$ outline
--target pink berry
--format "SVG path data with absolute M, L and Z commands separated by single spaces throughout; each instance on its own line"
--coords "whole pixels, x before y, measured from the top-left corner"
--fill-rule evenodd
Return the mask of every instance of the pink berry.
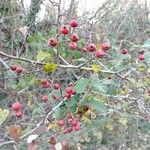
M 76 95 L 77 92 L 73 89 L 72 89 L 71 93 L 72 95 Z
M 20 74 L 23 70 L 20 66 L 18 66 L 15 71 L 16 71 L 16 73 Z
M 139 60 L 142 61 L 146 58 L 145 57 L 144 54 L 139 54 L 138 57 Z
M 78 22 L 76 20 L 72 19 L 70 22 L 70 26 L 73 27 L 77 27 L 78 26 Z
M 10 67 L 12 71 L 15 71 L 17 69 L 18 65 L 13 65 Z
M 72 92 L 72 88 L 71 87 L 67 87 L 65 90 L 65 92 L 71 94 Z
M 92 43 L 90 43 L 87 47 L 90 53 L 91 52 L 92 52 L 96 51 L 96 45 Z
M 68 99 L 72 98 L 71 97 L 71 94 L 70 93 L 66 93 L 65 97 Z
M 124 54 L 128 54 L 128 50 L 126 49 L 122 49 L 121 52 L 121 54 L 126 55 Z
M 55 83 L 53 87 L 55 90 L 59 90 L 60 89 L 60 85 L 56 83 L 56 85 Z
M 14 111 L 18 111 L 21 107 L 21 103 L 17 101 L 18 102 L 15 102 L 12 106 L 12 108 Z
M 60 28 L 60 32 L 65 35 L 67 35 L 70 31 L 68 27 L 67 26 L 63 26 Z
M 58 40 L 55 38 L 51 37 L 48 41 L 48 45 L 49 45 L 53 47 L 57 45 L 58 44 Z
M 106 51 L 109 50 L 111 46 L 110 45 L 108 42 L 105 42 L 101 44 L 101 46 L 102 50 Z
M 60 126 L 64 126 L 65 125 L 65 121 L 66 120 L 62 119 L 58 121 L 58 125 Z
M 95 54 L 97 58 L 103 58 L 101 57 L 105 56 L 106 53 L 105 52 L 101 50 L 97 50 L 96 52 L 95 50 Z
M 16 117 L 19 117 L 17 118 L 22 117 L 23 113 L 22 115 L 22 112 L 18 111 L 17 113 L 16 111 Z
M 48 100 L 48 96 L 47 95 L 43 95 L 41 99 L 43 100 L 41 101 L 47 102 Z
M 71 125 L 75 127 L 78 123 L 78 120 L 75 118 L 74 117 L 71 121 Z
M 70 37 L 70 38 L 72 42 L 76 42 L 80 39 L 79 38 L 77 34 L 72 34 Z
M 73 50 L 77 49 L 77 43 L 75 42 L 70 42 L 68 46 L 69 48 L 69 49 Z
M 75 131 L 79 131 L 80 129 L 80 125 L 78 123 L 74 128 Z

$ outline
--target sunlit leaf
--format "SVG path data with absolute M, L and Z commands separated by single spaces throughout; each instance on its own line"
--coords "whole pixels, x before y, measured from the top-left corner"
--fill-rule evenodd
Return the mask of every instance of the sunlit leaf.
M 9 113 L 9 111 L 5 109 L 4 110 L 0 109 L 0 127 L 1 125 L 6 119 Z
M 94 72 L 95 73 L 101 72 L 100 71 L 100 66 L 96 64 L 92 64 L 91 66 Z
M 50 63 L 46 63 L 43 68 L 43 70 L 47 73 L 51 73 L 56 71 L 54 70 L 56 70 L 58 65 L 56 64 Z

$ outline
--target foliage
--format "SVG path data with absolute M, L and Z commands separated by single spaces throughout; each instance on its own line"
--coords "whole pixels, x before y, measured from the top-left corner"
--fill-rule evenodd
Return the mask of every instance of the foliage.
M 0 149 L 12 149 L 12 146 L 21 149 L 26 149 L 31 144 L 26 142 L 28 138 L 33 135 L 38 135 L 35 141 L 32 144 L 36 142 L 39 150 L 43 150 L 53 148 L 56 143 L 62 142 L 66 142 L 70 149 L 97 149 L 110 149 L 114 150 L 127 149 L 139 149 L 144 150 L 149 148 L 148 140 L 150 115 L 150 79 L 149 77 L 150 71 L 149 67 L 150 63 L 150 29 L 148 1 L 140 3 L 135 0 L 126 1 L 122 0 L 106 0 L 99 9 L 91 14 L 85 11 L 82 16 L 78 16 L 77 9 L 78 4 L 76 0 L 72 0 L 68 10 L 64 10 L 62 7 L 63 0 L 57 3 L 50 1 L 46 6 L 46 12 L 43 21 L 37 20 L 41 5 L 45 5 L 45 1 L 31 0 L 31 5 L 27 11 L 20 1 L 12 0 L 7 3 L 1 2 L 0 11 L 1 18 L 0 25 L 0 30 L 1 36 L 0 41 L 1 45 L 0 58 L 1 65 L 0 76 L 0 128 L 1 132 L 0 139 L 2 139 L 0 145 Z M 97 58 L 94 52 L 84 52 L 83 48 L 88 49 L 88 43 L 94 43 L 97 50 L 103 50 L 107 54 L 103 57 Z M 79 35 L 79 40 L 75 50 L 69 48 L 70 36 L 73 32 Z M 69 26 L 70 31 L 69 35 L 63 35 L 59 28 L 64 24 Z M 77 19 L 79 26 L 73 29 L 69 24 L 70 19 Z M 111 48 L 105 51 L 101 45 L 105 42 L 111 43 Z M 56 45 L 50 45 L 48 40 L 52 37 L 59 41 Z M 17 100 L 21 105 L 18 111 L 14 111 L 13 105 Z M 77 119 L 77 126 L 70 125 L 73 119 Z M 129 53 L 123 54 L 121 49 L 127 49 Z M 67 134 L 66 129 L 71 129 Z M 142 55 L 141 59 L 138 55 Z M 13 70 L 14 67 L 18 68 Z M 69 119 L 68 115 L 71 115 Z

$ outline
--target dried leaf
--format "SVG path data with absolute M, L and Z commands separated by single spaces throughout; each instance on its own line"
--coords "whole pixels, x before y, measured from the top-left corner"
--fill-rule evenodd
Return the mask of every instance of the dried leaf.
M 0 127 L 1 125 L 6 119 L 9 113 L 9 111 L 5 109 L 4 110 L 0 109 Z
M 9 125 L 8 131 L 10 135 L 13 139 L 15 142 L 19 142 L 20 139 L 22 134 L 22 130 L 21 126 L 17 125 L 11 125 L 10 127 Z

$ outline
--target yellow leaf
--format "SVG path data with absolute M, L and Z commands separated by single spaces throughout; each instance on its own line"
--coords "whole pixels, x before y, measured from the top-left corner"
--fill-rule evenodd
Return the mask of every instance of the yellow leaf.
M 123 126 L 127 127 L 127 119 L 122 117 L 122 119 L 121 117 L 119 121 Z
M 100 66 L 96 64 L 92 64 L 92 66 L 91 66 L 95 74 L 96 73 L 100 72 Z
M 59 131 L 57 130 L 59 130 L 59 126 L 55 123 L 50 124 L 47 128 L 47 130 Z
M 57 64 L 47 63 L 43 66 L 45 67 L 43 68 L 46 73 L 50 73 L 54 72 L 57 68 L 58 65 Z
M 97 50 L 101 49 L 101 44 L 96 44 L 96 48 Z
M 83 115 L 81 120 L 85 123 L 91 123 L 91 120 L 89 119 L 84 115 Z
M 51 53 L 49 52 L 45 52 L 41 50 L 41 52 L 40 50 L 37 56 L 37 61 L 43 61 L 45 59 L 49 59 L 50 61 L 51 57 Z
M 112 123 L 108 123 L 106 126 L 106 128 L 108 128 L 111 132 L 113 129 L 113 124 Z
M 5 109 L 4 110 L 0 109 L 0 125 L 5 121 L 9 113 L 9 111 Z

